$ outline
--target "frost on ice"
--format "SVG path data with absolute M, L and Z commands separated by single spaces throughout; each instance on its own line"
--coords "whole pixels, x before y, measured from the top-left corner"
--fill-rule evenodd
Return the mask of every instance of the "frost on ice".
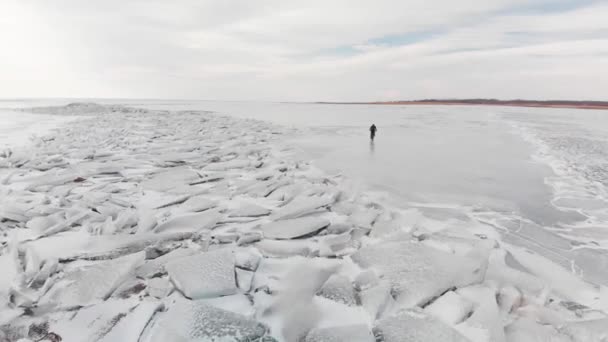
M 226 249 L 221 249 L 214 251 L 206 252 L 199 254 L 176 259 L 169 262 L 166 266 L 169 276 L 177 288 L 186 296 L 192 299 L 196 299 L 230 295 L 236 293 L 235 263 L 235 259 L 233 251 Z
M 262 324 L 245 316 L 209 305 L 200 300 L 191 301 L 179 300 L 178 302 L 170 306 L 165 313 L 160 314 L 148 334 L 148 339 L 144 339 L 145 342 L 184 341 L 220 341 L 233 342 L 244 341 L 256 341 L 266 334 L 267 328 Z

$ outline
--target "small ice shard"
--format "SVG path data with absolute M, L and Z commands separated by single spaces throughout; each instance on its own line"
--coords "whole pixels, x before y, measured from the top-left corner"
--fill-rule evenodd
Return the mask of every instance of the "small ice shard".
M 443 322 L 450 325 L 454 325 L 461 322 L 469 315 L 473 312 L 473 303 L 452 291 L 448 291 L 425 308 L 425 311 Z
M 321 217 L 302 217 L 300 218 L 287 220 L 277 221 L 262 226 L 263 233 L 265 238 L 274 239 L 292 239 L 308 235 L 316 232 L 330 224 L 328 219 Z
M 147 281 L 146 290 L 148 294 L 152 297 L 160 299 L 167 297 L 173 290 L 173 286 L 169 280 L 165 278 L 152 278 Z
M 137 204 L 137 208 L 140 209 L 144 208 L 149 209 L 157 209 L 164 208 L 186 202 L 191 195 L 178 194 L 162 193 L 164 192 L 147 191 L 144 196 L 142 196 Z
M 385 342 L 429 342 L 431 341 L 468 342 L 469 340 L 452 328 L 436 319 L 419 310 L 402 309 L 394 314 L 378 321 L 374 331 L 377 338 Z
M 271 210 L 252 203 L 248 203 L 244 202 L 245 203 L 240 203 L 237 207 L 229 211 L 229 217 L 256 217 L 265 216 L 269 214 Z
M 154 215 L 154 211 L 146 208 L 140 208 L 137 212 L 137 233 L 139 234 L 148 232 L 152 230 L 157 224 L 157 220 Z
M 235 255 L 235 261 L 236 267 L 251 271 L 256 271 L 260 263 L 262 256 L 258 250 L 254 248 L 241 248 L 236 250 Z
M 468 301 L 473 303 L 474 307 L 472 314 L 463 324 L 477 328 L 481 328 L 486 331 L 490 341 L 501 342 L 505 342 L 504 327 L 502 317 L 496 301 L 496 294 L 495 290 L 481 285 L 476 285 L 472 286 L 459 288 L 456 292 Z
M 199 212 L 207 210 L 217 206 L 217 201 L 208 198 L 204 196 L 193 196 L 188 199 L 180 205 L 174 209 L 174 213 Z
M 421 305 L 451 288 L 465 286 L 479 282 L 483 279 L 485 272 L 485 261 L 452 254 L 445 253 L 418 243 L 407 241 L 381 243 L 362 248 L 351 256 L 356 263 L 365 268 L 371 268 L 378 272 L 384 279 L 390 282 L 398 302 L 405 307 L 411 307 Z
M 353 228 L 352 224 L 344 223 L 333 223 L 328 226 L 327 230 L 328 234 L 341 234 L 345 233 L 350 232 Z
M 359 292 L 359 298 L 361 305 L 370 315 L 374 319 L 378 319 L 394 304 L 394 300 L 391 294 L 391 286 L 384 282 L 377 285 L 365 289 Z
M 240 235 L 237 241 L 237 245 L 240 246 L 248 245 L 259 241 L 263 238 L 262 234 L 263 233 L 254 231 L 255 232 L 247 232 Z
M 299 197 L 293 200 L 289 203 L 280 209 L 272 215 L 272 219 L 277 220 L 281 220 L 297 218 L 304 215 L 315 212 L 320 208 L 325 207 L 330 205 L 334 202 L 334 198 L 329 196 L 324 196 L 318 197 L 315 196 L 311 197 Z
M 62 213 L 58 213 L 53 215 L 45 216 L 41 216 L 35 217 L 30 220 L 26 223 L 26 227 L 35 231 L 38 233 L 42 233 L 49 228 L 65 220 Z
M 255 245 L 260 251 L 264 256 L 270 257 L 285 258 L 293 256 L 310 256 L 313 252 L 311 245 L 308 241 L 289 241 L 267 240 L 263 240 L 255 244 Z
M 229 161 L 223 162 L 211 163 L 205 166 L 202 170 L 209 171 L 225 171 L 235 169 L 240 169 L 245 168 L 251 165 L 251 163 L 249 160 L 239 159 L 234 159 Z
M 203 300 L 188 301 L 184 300 L 179 300 L 164 313 L 159 315 L 143 342 L 190 341 L 220 341 L 224 342 L 257 341 L 266 334 L 267 329 L 264 325 L 245 316 L 209 305 Z
M 160 311 L 163 307 L 162 303 L 155 301 L 145 301 L 141 303 L 124 317 L 119 318 L 118 323 L 108 332 L 96 341 L 101 342 L 132 341 L 138 341 L 144 330 L 156 312 Z
M 353 223 L 355 226 L 366 229 L 371 229 L 376 219 L 379 215 L 379 212 L 375 209 L 367 209 L 365 210 L 360 210 L 356 212 L 349 216 L 349 221 Z
M 175 259 L 166 264 L 166 268 L 172 281 L 179 290 L 186 296 L 193 299 L 197 299 L 229 295 L 235 294 L 237 290 L 235 275 L 235 258 L 232 250 L 228 249 L 220 249 L 191 256 Z
M 254 273 L 254 272 L 249 271 L 238 268 L 235 269 L 236 275 L 236 277 L 238 288 L 245 292 L 249 292 L 251 289 L 253 281 Z
M 497 296 L 497 301 L 500 308 L 503 313 L 510 313 L 518 308 L 522 305 L 524 300 L 522 292 L 514 286 L 508 285 L 501 288 Z
M 348 248 L 351 241 L 351 234 L 347 233 L 345 233 L 338 235 L 327 235 L 319 239 L 320 256 L 329 257 L 335 256 L 341 253 L 344 249 Z
M 202 230 L 206 230 L 214 228 L 223 215 L 216 210 L 212 211 L 207 211 L 199 213 L 185 214 L 174 217 L 165 222 L 160 224 L 154 228 L 155 232 L 173 231 L 173 232 L 177 231 L 196 232 Z
M 175 168 L 170 168 L 166 171 L 162 171 L 153 175 L 141 183 L 142 188 L 147 190 L 164 191 L 170 190 L 181 185 L 185 185 L 194 182 L 200 178 L 199 174 L 195 171 L 187 167 L 177 167 Z
M 146 285 L 140 280 L 135 278 L 131 278 L 121 284 L 113 293 L 111 297 L 112 298 L 122 299 L 126 299 L 133 296 L 139 295 L 142 291 L 146 289 Z
M 375 338 L 368 327 L 364 325 L 348 325 L 344 326 L 338 326 L 312 329 L 306 336 L 305 342 L 341 342 L 345 341 L 352 342 L 375 342 Z
M 143 263 L 145 253 L 141 252 L 136 254 L 130 255 L 112 260 L 97 263 L 90 266 L 81 267 L 67 273 L 61 280 L 57 281 L 45 295 L 39 300 L 39 305 L 52 305 L 62 308 L 71 308 L 85 306 L 98 301 L 102 301 L 109 297 L 116 288 L 132 273 L 135 268 Z
M 317 295 L 321 296 L 340 303 L 351 306 L 356 305 L 355 291 L 351 282 L 347 277 L 339 274 L 334 274 L 325 282 L 321 288 L 317 293 Z

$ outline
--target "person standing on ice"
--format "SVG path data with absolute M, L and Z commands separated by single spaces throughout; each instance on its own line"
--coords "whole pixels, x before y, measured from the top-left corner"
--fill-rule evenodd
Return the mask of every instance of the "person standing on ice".
M 373 141 L 375 137 L 377 129 L 375 125 L 376 124 L 372 124 L 370 128 L 369 127 L 370 133 L 370 139 Z

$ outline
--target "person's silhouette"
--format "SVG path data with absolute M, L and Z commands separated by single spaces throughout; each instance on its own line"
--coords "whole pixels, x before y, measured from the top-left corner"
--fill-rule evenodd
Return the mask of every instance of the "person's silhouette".
M 369 127 L 370 133 L 370 139 L 373 141 L 375 137 L 377 129 L 375 125 L 376 124 L 372 124 L 370 128 Z

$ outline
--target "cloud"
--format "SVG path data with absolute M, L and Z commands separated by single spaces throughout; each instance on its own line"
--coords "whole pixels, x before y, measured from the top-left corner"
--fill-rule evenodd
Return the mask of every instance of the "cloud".
M 277 0 L 250 1 L 244 0 L 201 1 L 113 0 L 91 2 L 74 0 L 5 0 L 0 5 L 0 41 L 4 42 L 0 60 L 0 95 L 4 97 L 138 97 L 301 101 L 330 100 L 358 101 L 395 98 L 407 99 L 439 97 L 564 98 L 602 99 L 608 81 L 608 50 L 608 5 L 595 0 L 437 0 L 377 1 L 349 0 L 296 2 Z

